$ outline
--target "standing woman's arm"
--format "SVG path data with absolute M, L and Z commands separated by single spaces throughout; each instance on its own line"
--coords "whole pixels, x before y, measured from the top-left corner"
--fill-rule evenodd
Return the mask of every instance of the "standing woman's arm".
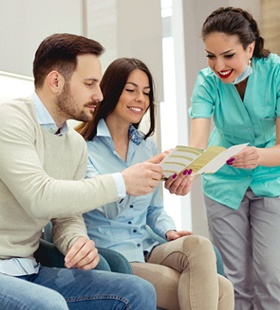
M 190 146 L 202 149 L 206 149 L 207 147 L 210 130 L 211 118 L 198 118 L 196 119 L 192 119 L 191 131 L 190 140 Z M 191 189 L 194 178 L 189 176 L 190 175 L 182 173 L 175 178 L 169 177 L 165 184 L 165 188 L 169 190 L 171 194 L 182 195 L 186 195 Z
M 190 140 L 189 144 L 190 146 L 202 149 L 206 149 L 207 148 L 210 131 L 211 119 L 209 118 L 196 118 L 191 120 L 191 126 Z
M 236 155 L 234 157 L 235 159 L 232 163 L 233 167 L 240 168 L 252 169 L 258 166 L 266 166 L 271 167 L 276 166 L 280 166 L 280 117 L 277 117 L 276 122 L 276 141 L 274 146 L 266 148 L 258 148 L 253 146 L 251 147 L 247 147 Z

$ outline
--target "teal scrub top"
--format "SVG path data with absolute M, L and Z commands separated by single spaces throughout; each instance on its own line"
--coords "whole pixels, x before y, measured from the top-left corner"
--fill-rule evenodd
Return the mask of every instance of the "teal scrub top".
M 249 76 L 243 101 L 233 84 L 225 84 L 216 76 L 210 68 L 205 68 L 199 72 L 191 99 L 192 104 L 189 110 L 189 114 L 191 118 L 209 118 L 213 115 L 214 127 L 210 134 L 208 146 L 219 145 L 227 148 L 233 145 L 244 143 L 261 148 L 266 148 L 275 145 L 276 135 L 276 118 L 280 116 L 280 57 L 275 54 L 271 54 L 266 58 L 253 58 L 252 63 L 253 73 Z M 250 187 L 256 196 L 272 197 L 276 197 L 280 195 L 280 166 L 272 167 L 259 166 L 254 169 L 240 169 L 225 165 L 214 174 L 203 174 L 202 185 L 204 193 L 210 198 L 233 209 L 237 210 L 248 187 Z

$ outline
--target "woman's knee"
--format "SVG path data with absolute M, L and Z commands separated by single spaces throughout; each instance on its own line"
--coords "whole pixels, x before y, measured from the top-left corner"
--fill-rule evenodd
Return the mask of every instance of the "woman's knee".
M 219 305 L 225 305 L 220 309 L 234 309 L 234 288 L 232 283 L 226 278 L 224 276 L 218 275 L 219 289 Z
M 166 259 L 172 268 L 175 268 L 175 270 L 181 271 L 189 268 L 190 264 L 193 266 L 198 266 L 199 268 L 207 266 L 211 266 L 211 264 L 216 265 L 216 258 L 214 250 L 212 244 L 209 239 L 202 236 L 197 236 L 193 235 L 191 236 L 187 236 L 176 240 L 171 242 L 170 246 L 174 242 L 173 247 L 170 251 L 170 255 Z
M 190 256 L 198 255 L 201 256 L 205 255 L 210 258 L 211 257 L 215 258 L 215 253 L 211 241 L 207 238 L 203 236 L 193 235 L 182 238 L 183 246 L 183 251 Z

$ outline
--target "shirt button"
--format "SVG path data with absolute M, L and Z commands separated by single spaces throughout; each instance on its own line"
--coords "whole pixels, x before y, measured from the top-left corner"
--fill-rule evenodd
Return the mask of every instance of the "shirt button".
M 133 233 L 136 233 L 138 231 L 135 229 L 134 228 Z
M 128 224 L 132 224 L 132 222 L 130 221 L 128 221 Z
M 137 247 L 140 247 L 142 245 L 139 243 L 137 243 Z
M 130 208 L 133 208 L 135 206 L 131 205 L 130 204 Z

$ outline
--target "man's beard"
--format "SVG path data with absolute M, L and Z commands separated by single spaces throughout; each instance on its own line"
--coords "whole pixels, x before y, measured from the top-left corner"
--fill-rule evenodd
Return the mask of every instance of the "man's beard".
M 56 102 L 58 109 L 59 113 L 62 113 L 67 116 L 67 119 L 73 119 L 78 121 L 87 122 L 91 121 L 93 118 L 93 114 L 94 113 L 89 110 L 90 114 L 86 113 L 82 108 L 82 105 L 80 109 L 79 110 L 79 106 L 75 101 L 75 100 L 72 95 L 69 83 L 65 83 L 62 93 L 57 97 L 57 101 Z M 87 106 L 93 103 L 87 103 L 83 105 L 83 106 L 85 110 Z

